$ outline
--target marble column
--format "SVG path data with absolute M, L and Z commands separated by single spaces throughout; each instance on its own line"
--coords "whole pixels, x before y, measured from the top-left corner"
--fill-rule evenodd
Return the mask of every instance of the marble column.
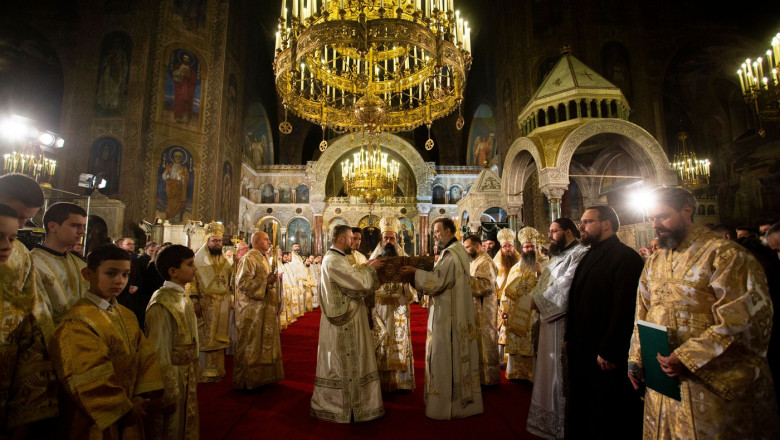
M 281 226 L 279 227 L 279 231 L 281 242 L 280 249 L 282 249 L 282 251 L 289 251 L 289 249 L 287 249 L 287 227 Z
M 311 252 L 316 255 L 319 254 L 324 255 L 323 232 L 323 214 L 325 203 L 323 202 L 314 202 L 310 203 L 314 214 L 313 237 L 314 246 Z
M 547 198 L 550 206 L 550 224 L 556 219 L 561 217 L 561 200 L 564 193 L 568 188 L 568 185 L 563 185 L 549 184 L 543 186 L 540 188 Z
M 417 207 L 419 218 L 419 228 L 418 228 L 420 240 L 420 244 L 419 255 L 428 255 L 428 244 L 429 234 L 428 219 L 428 215 L 431 209 L 430 204 L 418 204 Z

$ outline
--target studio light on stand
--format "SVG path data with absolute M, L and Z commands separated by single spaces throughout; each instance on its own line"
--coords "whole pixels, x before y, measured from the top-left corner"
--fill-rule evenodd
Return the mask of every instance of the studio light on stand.
M 85 188 L 85 192 L 87 196 L 87 206 L 86 210 L 87 214 L 87 221 L 85 226 L 84 239 L 85 240 L 83 252 L 83 256 L 86 257 L 87 249 L 87 245 L 86 241 L 88 236 L 89 228 L 89 216 L 91 204 L 91 196 L 95 189 L 104 189 L 107 185 L 107 180 L 100 176 L 86 173 L 81 173 L 79 177 L 78 187 Z

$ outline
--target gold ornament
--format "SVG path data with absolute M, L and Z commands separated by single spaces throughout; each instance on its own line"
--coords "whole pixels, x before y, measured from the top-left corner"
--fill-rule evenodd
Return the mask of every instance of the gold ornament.
M 498 231 L 497 236 L 499 243 L 510 242 L 514 243 L 515 237 L 515 233 L 509 228 L 503 228 Z
M 279 124 L 279 129 L 281 133 L 286 134 L 290 134 L 292 131 L 292 126 L 289 122 L 285 121 Z
M 389 214 L 380 219 L 379 225 L 381 233 L 388 232 L 394 232 L 398 234 L 401 228 L 400 221 L 391 214 Z
M 222 237 L 224 233 L 224 225 L 220 222 L 212 221 L 206 225 L 205 229 L 206 233 L 206 238 L 217 236 Z
M 517 236 L 518 242 L 522 245 L 525 243 L 531 243 L 538 244 L 542 237 L 538 230 L 532 227 L 524 227 L 518 232 Z

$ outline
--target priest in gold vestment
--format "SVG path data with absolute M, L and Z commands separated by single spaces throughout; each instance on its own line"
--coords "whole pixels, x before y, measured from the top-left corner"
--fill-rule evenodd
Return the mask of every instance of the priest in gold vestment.
M 59 323 L 62 317 L 72 305 L 86 293 L 88 285 L 81 275 L 81 271 L 86 265 L 83 261 L 71 253 L 66 251 L 68 247 L 80 244 L 85 232 L 87 218 L 86 213 L 80 206 L 70 203 L 60 202 L 50 205 L 44 216 L 43 222 L 46 228 L 46 238 L 43 245 L 39 245 L 31 251 L 34 267 L 38 275 L 38 290 L 43 293 L 55 326 Z
M 385 334 L 376 350 L 378 369 L 383 392 L 390 392 L 400 390 L 411 390 L 415 388 L 413 352 L 412 348 L 410 322 L 410 306 L 414 293 L 409 283 L 398 283 L 392 282 L 381 285 L 375 294 L 375 303 L 372 315 L 375 325 L 373 331 L 377 332 L 380 328 Z M 398 236 L 400 229 L 400 221 L 391 214 L 382 218 L 379 223 L 382 238 L 370 258 L 401 256 L 406 256 L 403 250 L 398 243 Z
M 514 232 L 509 228 L 500 229 L 502 234 L 498 250 L 493 259 L 493 261 L 498 271 L 496 282 L 497 287 L 496 296 L 498 307 L 496 315 L 496 325 L 498 336 L 499 361 L 503 364 L 506 360 L 505 348 L 506 344 L 506 323 L 503 316 L 505 312 L 501 308 L 501 304 L 510 271 L 520 259 L 520 254 L 516 251 L 514 246 L 515 236 Z M 493 234 L 498 241 L 498 234 Z
M 311 401 L 311 414 L 320 419 L 341 423 L 368 421 L 381 417 L 384 412 L 374 346 L 368 322 L 368 310 L 363 299 L 374 294 L 379 285 L 376 270 L 384 265 L 376 260 L 367 265 L 353 266 L 348 263 L 346 256 L 351 250 L 351 229 L 345 225 L 338 225 L 333 230 L 331 247 L 323 260 L 321 276 L 320 306 L 322 313 L 320 325 L 314 389 Z
M 162 410 L 150 415 L 151 419 L 147 426 L 147 435 L 152 439 L 194 440 L 199 439 L 199 418 L 197 394 L 197 387 L 200 373 L 200 365 L 198 355 L 198 324 L 193 302 L 186 293 L 185 285 L 195 279 L 194 253 L 189 248 L 179 245 L 173 245 L 166 248 L 157 255 L 156 266 L 165 281 L 162 287 L 154 293 L 147 307 L 145 322 L 147 338 L 155 348 L 158 355 L 164 390 L 161 403 Z
M 17 429 L 21 431 L 23 426 L 43 419 L 56 417 L 58 413 L 56 379 L 46 348 L 44 334 L 50 335 L 53 330 L 53 324 L 41 292 L 37 291 L 37 274 L 33 268 L 29 252 L 20 241 L 15 239 L 18 227 L 25 222 L 17 222 L 18 213 L 7 205 L 0 205 L 0 318 L 3 324 L 0 328 L 0 371 L 4 372 L 5 378 L 0 384 L 0 437 Z M 40 194 L 41 204 L 44 197 Z M 8 179 L 9 175 L 0 178 Z M 40 190 L 33 181 L 34 187 Z
M 229 261 L 222 253 L 222 239 L 224 228 L 220 223 L 212 222 L 206 226 L 206 236 L 207 242 L 195 253 L 195 264 L 198 270 L 195 281 L 188 285 L 187 290 L 195 305 L 196 312 L 200 311 L 204 324 L 198 326 L 201 370 L 200 382 L 220 382 L 226 373 L 224 361 L 225 351 L 229 344 L 229 324 L 230 298 L 229 281 L 232 268 Z
M 470 267 L 469 256 L 455 235 L 457 228 L 451 219 L 445 217 L 434 220 L 433 235 L 436 246 L 443 251 L 432 272 L 408 266 L 401 267 L 402 277 L 413 277 L 415 287 L 430 298 L 426 345 L 425 370 L 425 395 L 426 417 L 445 420 L 466 417 L 482 413 L 483 409 L 479 370 L 478 333 L 475 321 L 470 281 Z
M 534 378 L 535 344 L 534 327 L 538 321 L 538 315 L 531 307 L 531 292 L 536 285 L 538 273 L 536 246 L 540 236 L 538 231 L 531 227 L 525 227 L 518 232 L 518 242 L 522 244 L 521 260 L 514 265 L 508 276 L 501 303 L 501 307 L 504 313 L 503 317 L 506 324 L 506 352 L 508 356 L 506 371 L 506 378 L 511 379 L 527 380 L 533 382 Z
M 464 240 L 464 246 L 471 259 L 470 267 L 471 285 L 475 314 L 475 318 L 480 337 L 478 343 L 480 358 L 480 383 L 484 386 L 498 385 L 500 381 L 500 372 L 497 337 L 498 339 L 496 324 L 497 308 L 496 289 L 497 268 L 487 253 L 481 250 L 482 243 L 477 235 L 471 235 Z
M 236 276 L 236 323 L 238 340 L 235 345 L 233 387 L 240 389 L 253 389 L 263 385 L 280 381 L 284 379 L 280 338 L 280 327 L 278 315 L 281 302 L 277 288 L 277 275 L 273 273 L 265 254 L 270 247 L 270 239 L 265 232 L 260 231 L 252 233 L 252 249 L 239 261 Z
M 668 357 L 656 356 L 667 376 L 679 378 L 682 401 L 677 401 L 650 389 L 645 390 L 644 439 L 691 438 L 745 439 L 780 439 L 776 400 L 772 378 L 766 358 L 771 329 L 773 310 L 763 269 L 754 257 L 743 248 L 693 223 L 697 202 L 690 192 L 681 188 L 659 188 L 654 192 L 657 202 L 647 211 L 659 239 L 660 250 L 650 256 L 641 275 L 637 296 L 636 319 L 667 326 L 672 353 Z M 637 388 L 642 376 L 641 342 L 635 327 L 629 353 L 629 378 Z

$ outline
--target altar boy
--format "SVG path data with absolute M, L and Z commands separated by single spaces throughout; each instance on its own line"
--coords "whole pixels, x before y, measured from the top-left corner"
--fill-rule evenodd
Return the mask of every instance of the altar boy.
M 197 392 L 197 384 L 200 373 L 197 322 L 193 302 L 185 292 L 185 286 L 195 279 L 196 269 L 193 250 L 181 245 L 172 245 L 159 253 L 156 260 L 156 268 L 165 280 L 163 286 L 154 293 L 147 307 L 145 322 L 147 335 L 158 353 L 164 385 L 164 393 L 162 401 L 163 410 L 153 417 L 149 430 L 151 438 L 160 439 L 178 439 L 197 440 L 199 436 L 199 422 Z
M 144 438 L 143 422 L 152 393 L 163 388 L 156 352 L 140 330 L 134 312 L 116 303 L 116 297 L 124 288 L 128 280 L 131 262 L 129 253 L 113 245 L 102 245 L 89 254 L 86 267 L 82 270 L 83 277 L 89 284 L 88 290 L 65 315 L 50 339 L 49 352 L 57 375 L 70 402 L 61 405 L 61 418 L 71 439 L 100 438 Z

